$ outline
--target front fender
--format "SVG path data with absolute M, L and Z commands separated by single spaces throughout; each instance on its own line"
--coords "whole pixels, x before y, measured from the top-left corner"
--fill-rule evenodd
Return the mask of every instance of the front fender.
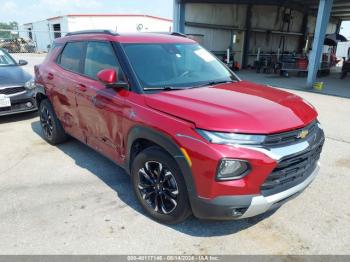
M 134 126 L 130 131 L 128 135 L 127 142 L 126 168 L 130 174 L 131 167 L 131 149 L 134 141 L 138 139 L 144 139 L 149 141 L 159 146 L 172 156 L 178 165 L 183 175 L 186 184 L 190 199 L 197 196 L 196 191 L 195 185 L 192 174 L 191 168 L 188 163 L 185 157 L 178 146 L 175 141 L 165 134 L 151 128 L 146 127 L 142 126 Z

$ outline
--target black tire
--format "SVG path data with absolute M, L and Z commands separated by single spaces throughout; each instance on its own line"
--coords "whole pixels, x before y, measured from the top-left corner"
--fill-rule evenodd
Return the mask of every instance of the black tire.
M 170 224 L 174 224 L 182 222 L 191 214 L 191 210 L 188 198 L 188 194 L 185 182 L 180 170 L 175 161 L 167 152 L 158 147 L 149 147 L 137 155 L 132 163 L 131 174 L 133 189 L 136 196 L 141 205 L 150 217 L 161 223 Z M 161 168 L 159 168 L 159 163 L 161 164 Z
M 346 77 L 347 73 L 346 71 L 342 71 L 340 79 L 344 79 Z
M 48 99 L 45 99 L 40 102 L 39 111 L 40 122 L 42 129 L 43 136 L 46 141 L 53 145 L 59 144 L 65 142 L 67 139 L 67 135 L 64 130 L 58 118 L 57 117 L 51 104 Z

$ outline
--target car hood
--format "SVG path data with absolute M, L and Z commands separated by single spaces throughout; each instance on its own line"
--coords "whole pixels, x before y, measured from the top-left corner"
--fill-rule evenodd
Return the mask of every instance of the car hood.
M 146 104 L 150 107 L 157 110 L 194 123 L 197 128 L 216 131 L 259 134 L 269 134 L 287 131 L 305 126 L 317 118 L 317 113 L 313 107 L 301 98 L 293 94 L 274 88 L 245 81 L 241 81 L 236 83 L 222 84 L 209 87 L 197 88 L 182 90 L 166 91 L 155 94 L 145 95 Z
M 22 85 L 27 81 L 31 79 L 31 75 L 23 70 L 20 66 L 13 65 L 15 66 L 0 66 L 0 86 L 17 85 Z

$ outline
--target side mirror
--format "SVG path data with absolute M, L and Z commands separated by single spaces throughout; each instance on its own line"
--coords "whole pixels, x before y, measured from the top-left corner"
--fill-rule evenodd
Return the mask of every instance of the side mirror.
M 20 59 L 18 62 L 18 65 L 23 66 L 28 64 L 29 63 L 25 60 Z
M 102 82 L 106 84 L 112 84 L 116 82 L 117 82 L 117 74 L 115 70 L 113 69 L 106 69 L 99 71 L 97 74 L 97 78 Z
M 107 86 L 105 87 L 112 88 L 119 88 L 128 89 L 129 87 L 128 83 L 121 81 L 118 80 L 118 76 L 117 72 L 113 69 L 103 69 L 97 73 L 97 78 Z

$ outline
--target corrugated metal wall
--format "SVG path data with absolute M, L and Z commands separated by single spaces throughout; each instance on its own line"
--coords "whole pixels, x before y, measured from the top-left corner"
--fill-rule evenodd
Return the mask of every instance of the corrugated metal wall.
M 187 3 L 185 6 L 185 34 L 199 34 L 203 35 L 203 45 L 208 49 L 212 51 L 225 51 L 230 45 L 232 41 L 232 35 L 240 33 L 240 38 L 235 49 L 239 54 L 242 51 L 244 43 L 243 42 L 245 31 L 245 26 L 247 5 L 225 4 Z M 253 6 L 252 10 L 251 25 L 252 29 L 249 48 L 249 61 L 250 65 L 254 60 L 258 47 L 264 52 L 277 52 L 278 48 L 282 49 L 283 45 L 283 37 L 284 39 L 284 50 L 290 52 L 297 51 L 299 46 L 302 30 L 303 18 L 304 14 L 295 10 L 291 10 L 291 21 L 288 29 L 288 24 L 284 22 L 284 12 L 289 14 L 289 10 L 283 7 L 273 6 Z M 310 15 L 308 18 L 307 31 L 312 34 L 314 32 L 316 17 Z M 330 23 L 328 27 L 328 33 L 333 33 L 336 29 L 336 24 Z M 290 35 L 278 33 L 280 31 L 290 31 Z M 239 62 L 241 62 L 241 56 L 239 56 Z
M 186 4 L 185 19 L 186 22 L 190 22 L 206 24 L 219 25 L 233 26 L 239 28 L 244 29 L 245 19 L 245 15 L 241 15 L 246 13 L 246 6 L 242 5 L 234 5 L 212 4 Z M 217 51 L 221 51 L 226 50 L 229 46 L 231 41 L 232 33 L 230 30 L 216 29 L 202 28 L 191 26 L 185 26 L 185 33 L 190 34 L 200 34 L 204 35 L 203 45 L 210 50 Z

